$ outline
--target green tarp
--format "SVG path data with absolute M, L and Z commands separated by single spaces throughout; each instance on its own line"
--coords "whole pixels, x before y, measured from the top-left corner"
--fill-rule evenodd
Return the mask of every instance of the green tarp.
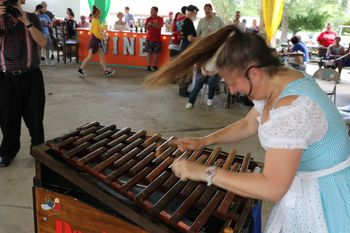
M 109 12 L 110 6 L 110 4 L 111 0 L 88 0 L 89 5 L 91 10 L 92 10 L 92 6 L 95 5 L 101 10 L 101 14 L 100 23 L 103 23 L 107 17 Z

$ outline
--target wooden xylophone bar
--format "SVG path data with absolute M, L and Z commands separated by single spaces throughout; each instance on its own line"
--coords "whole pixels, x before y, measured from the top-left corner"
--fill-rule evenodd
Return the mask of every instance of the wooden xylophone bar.
M 207 187 L 206 183 L 191 181 L 181 181 L 171 172 L 171 165 L 176 158 L 182 158 L 208 166 L 214 165 L 233 172 L 250 172 L 258 166 L 253 160 L 249 153 L 244 156 L 236 156 L 237 151 L 234 149 L 228 154 L 221 151 L 221 147 L 217 145 L 214 149 L 204 148 L 199 151 L 188 151 L 181 153 L 171 142 L 174 137 L 164 140 L 158 133 L 149 137 L 144 129 L 134 133 L 127 127 L 118 130 L 116 125 L 102 126 L 97 122 L 91 122 L 47 143 L 54 152 L 53 156 L 61 157 L 68 163 L 80 170 L 87 172 L 93 177 L 104 183 L 109 187 L 121 194 L 153 216 L 157 216 L 168 226 L 182 232 L 200 232 L 207 227 L 209 222 L 213 219 L 230 225 L 236 233 L 242 231 L 251 207 L 255 201 L 240 197 L 214 186 Z M 241 214 L 237 212 L 244 210 Z

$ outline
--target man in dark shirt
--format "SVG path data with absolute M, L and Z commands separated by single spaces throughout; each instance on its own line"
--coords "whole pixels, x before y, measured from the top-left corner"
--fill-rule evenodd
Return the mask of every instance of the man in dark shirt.
M 0 148 L 0 167 L 5 167 L 9 165 L 20 149 L 20 140 L 21 120 L 22 116 L 31 136 L 31 147 L 35 146 L 44 142 L 44 136 L 43 123 L 45 99 L 43 76 L 39 66 L 40 61 L 38 51 L 39 47 L 45 47 L 47 42 L 46 38 L 41 31 L 41 25 L 37 16 L 31 13 L 27 13 L 22 10 L 20 3 L 24 4 L 25 0 L 20 0 L 9 12 L 4 5 L 5 0 L 0 0 L 0 101 L 0 124 L 3 137 Z M 16 11 L 13 8 L 17 9 L 17 14 L 10 14 L 10 12 Z
M 182 27 L 182 35 L 180 45 L 180 52 L 182 52 L 189 46 L 191 42 L 196 41 L 197 37 L 196 31 L 194 26 L 193 21 L 195 21 L 197 17 L 197 13 L 199 10 L 196 6 L 192 5 L 189 5 L 186 10 L 186 17 L 183 22 Z M 189 95 L 188 91 L 187 91 L 189 84 L 190 83 L 186 80 L 179 82 L 179 95 L 183 97 L 188 97 Z

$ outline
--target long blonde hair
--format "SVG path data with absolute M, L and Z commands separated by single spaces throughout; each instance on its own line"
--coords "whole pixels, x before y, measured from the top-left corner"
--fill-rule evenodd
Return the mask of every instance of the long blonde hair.
M 229 25 L 193 43 L 182 53 L 173 60 L 148 77 L 145 83 L 148 87 L 153 88 L 164 86 L 170 83 L 178 82 L 187 74 L 191 72 L 192 68 L 196 63 L 199 68 L 204 65 L 215 55 L 215 64 L 218 69 L 223 68 L 227 68 L 244 72 L 249 65 L 253 64 L 266 67 L 264 68 L 270 75 L 277 73 L 281 65 L 278 59 L 271 53 L 271 49 L 267 46 L 265 42 L 261 37 L 248 33 L 242 33 L 233 25 Z

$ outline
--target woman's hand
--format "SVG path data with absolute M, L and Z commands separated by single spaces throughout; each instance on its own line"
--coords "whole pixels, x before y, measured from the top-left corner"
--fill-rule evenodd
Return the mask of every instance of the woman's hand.
M 186 138 L 182 138 L 174 140 L 173 143 L 174 144 L 181 150 L 179 151 L 195 150 L 199 150 L 206 146 L 207 146 L 205 139 L 206 138 L 200 137 L 184 137 Z
M 173 173 L 179 178 L 183 181 L 189 180 L 200 181 L 204 181 L 204 176 L 206 168 L 205 166 L 196 163 L 183 159 L 179 159 L 175 160 L 172 166 Z
M 2 16 L 6 14 L 6 7 L 4 5 L 4 0 L 0 0 L 0 16 Z

